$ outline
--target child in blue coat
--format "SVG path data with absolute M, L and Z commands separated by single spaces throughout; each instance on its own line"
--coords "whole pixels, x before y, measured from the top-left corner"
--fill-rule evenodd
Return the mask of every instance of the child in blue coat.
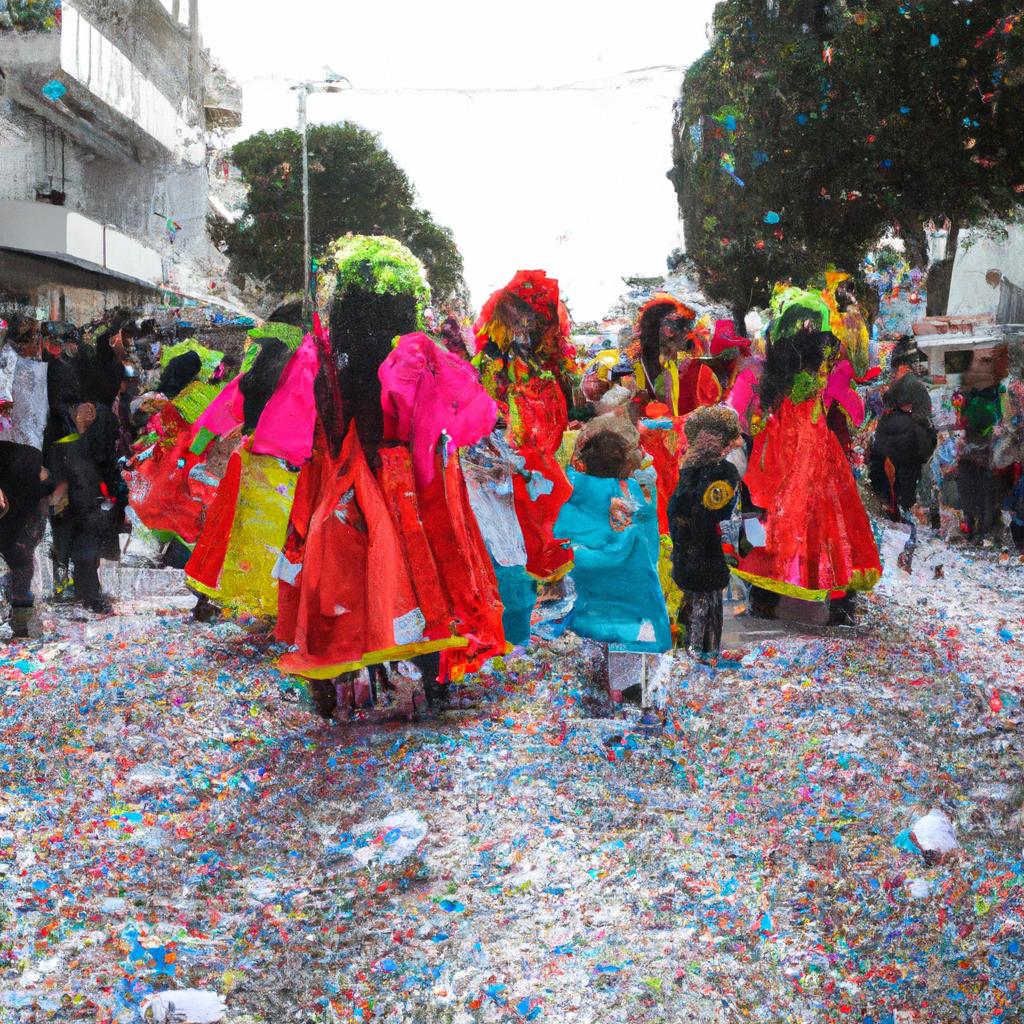
M 576 633 L 607 645 L 609 655 L 609 686 L 613 699 L 621 700 L 622 691 L 632 684 L 643 683 L 647 667 L 642 656 L 659 654 L 671 650 L 672 640 L 667 608 L 658 575 L 659 535 L 654 471 L 640 469 L 642 454 L 628 433 L 610 428 L 594 434 L 575 455 L 568 475 L 574 491 L 556 521 L 555 536 L 569 539 L 575 560 L 572 574 L 577 597 L 568 625 Z

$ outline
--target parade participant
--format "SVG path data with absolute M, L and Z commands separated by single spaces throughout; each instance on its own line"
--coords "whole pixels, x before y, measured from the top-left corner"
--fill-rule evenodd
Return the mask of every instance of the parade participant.
M 714 402 L 705 402 L 704 405 L 728 403 L 733 388 L 739 376 L 746 368 L 751 359 L 751 340 L 737 334 L 734 322 L 728 319 L 718 319 L 715 323 L 708 347 L 709 357 L 705 361 L 705 365 L 712 371 L 719 386 L 718 395 Z
M 827 353 L 834 343 L 830 327 L 830 311 L 819 294 L 781 285 L 773 298 L 768 353 L 760 387 L 760 402 L 768 418 L 764 429 L 756 436 L 745 480 L 754 505 L 764 510 L 765 546 L 755 548 L 742 558 L 736 574 L 753 584 L 751 603 L 753 613 L 773 617 L 776 597 L 784 594 L 813 602 L 835 598 L 832 617 L 849 621 L 854 592 L 870 590 L 882 574 L 878 551 L 848 463 L 834 434 L 828 427 L 822 398 L 827 378 Z
M 484 385 L 498 403 L 510 445 L 524 458 L 524 473 L 513 476 L 516 507 L 528 554 L 527 571 L 542 583 L 554 583 L 571 569 L 571 555 L 566 545 L 554 532 L 554 523 L 572 488 L 556 457 L 569 423 L 567 398 L 578 367 L 569 340 L 570 325 L 568 312 L 560 297 L 558 282 L 539 270 L 518 272 L 506 287 L 490 295 L 475 325 L 477 351 L 476 362 Z
M 76 328 L 70 324 L 50 322 L 44 325 L 44 357 L 47 364 L 47 384 L 49 408 L 49 415 L 44 438 L 44 449 L 73 430 L 74 409 L 81 399 L 81 386 L 75 364 L 80 339 Z
M 222 354 L 194 344 L 175 353 L 164 350 L 163 368 L 156 390 L 137 399 L 137 408 L 149 410 L 147 432 L 138 442 L 130 465 L 129 486 L 130 504 L 141 522 L 162 541 L 171 545 L 172 559 L 165 563 L 179 569 L 184 566 L 189 552 L 198 539 L 207 509 L 214 500 L 218 484 L 195 471 L 204 460 L 204 448 L 196 444 L 199 431 L 198 420 L 220 393 L 221 385 L 208 381 Z
M 40 501 L 52 489 L 43 466 L 43 445 L 48 416 L 48 369 L 42 358 L 42 341 L 38 323 L 33 319 L 12 315 L 7 331 L 7 343 L 0 351 L 0 454 L 7 463 L 7 486 L 1 485 L 8 508 L 3 529 L 3 556 L 11 571 L 11 624 L 16 635 L 26 636 L 32 628 L 34 596 L 31 589 L 35 552 L 45 530 L 45 520 Z
M 641 703 L 647 711 L 650 699 L 643 693 L 647 667 L 641 655 L 663 653 L 671 648 L 672 634 L 658 573 L 659 543 L 656 495 L 652 472 L 640 470 L 644 454 L 635 440 L 612 424 L 593 433 L 575 451 L 569 473 L 573 492 L 557 519 L 556 530 L 570 539 L 574 561 L 572 575 L 577 599 L 567 622 L 572 631 L 608 646 L 608 685 L 612 700 L 621 701 L 625 690 L 639 684 L 642 690 Z
M 963 514 L 962 531 L 965 536 L 980 542 L 988 532 L 1001 529 L 1000 503 L 997 498 L 997 483 L 993 472 L 997 431 L 1004 419 L 1004 383 L 1009 371 L 1009 354 L 1007 346 L 999 346 L 982 353 L 976 353 L 963 376 L 961 393 L 954 397 L 954 404 L 958 409 L 958 427 L 963 433 L 958 454 L 958 487 Z
M 682 464 L 678 485 L 668 506 L 673 550 L 673 579 L 684 595 L 679 611 L 680 643 L 695 657 L 716 657 L 720 651 L 723 622 L 722 591 L 729 583 L 729 569 L 723 548 L 720 524 L 731 516 L 739 494 L 740 475 L 734 464 L 724 457 L 742 443 L 738 419 L 734 411 L 724 406 L 697 409 L 686 421 L 685 429 L 688 445 Z
M 314 386 L 320 359 L 316 340 L 309 335 L 293 354 L 279 339 L 262 337 L 251 367 L 231 390 L 231 401 L 219 405 L 215 415 L 200 417 L 195 426 L 213 435 L 239 438 L 218 484 L 215 498 L 206 511 L 201 533 L 185 569 L 190 587 L 229 611 L 273 622 L 278 612 L 277 568 L 288 528 L 299 470 L 311 457 L 315 422 Z M 190 474 L 194 481 L 206 483 L 201 470 Z M 202 447 L 206 439 L 197 438 L 192 448 Z M 226 387 L 217 400 L 229 394 Z M 215 413 L 212 403 L 206 413 Z
M 276 636 L 292 647 L 281 660 L 281 669 L 309 679 L 318 713 L 331 718 L 337 707 L 337 678 L 345 695 L 342 711 L 353 710 L 354 675 L 361 668 L 445 651 L 444 661 L 430 666 L 425 683 L 437 696 L 449 679 L 504 648 L 497 585 L 472 513 L 451 438 L 465 444 L 486 434 L 494 411 L 467 363 L 418 333 L 404 337 L 392 354 L 393 340 L 421 322 L 429 296 L 422 265 L 403 245 L 386 237 L 348 236 L 331 248 L 317 275 L 317 336 L 321 358 L 316 390 L 317 431 L 313 456 L 301 473 L 279 570 L 280 596 Z M 459 423 L 461 409 L 476 410 Z
M 857 301 L 850 275 L 831 271 L 825 274 L 825 288 L 819 293 L 829 312 L 829 329 L 835 340 L 827 354 L 827 379 L 822 399 L 830 429 L 834 432 L 847 458 L 852 459 L 852 433 L 862 426 L 866 416 L 865 404 L 853 385 L 867 375 L 870 358 L 870 335 L 863 311 Z
M 667 293 L 657 293 L 642 307 L 634 324 L 634 341 L 629 351 L 635 362 L 634 373 L 639 390 L 638 399 L 642 406 L 653 401 L 661 401 L 668 407 L 673 417 L 684 417 L 700 406 L 714 404 L 720 399 L 722 390 L 713 370 L 701 360 L 705 353 L 700 334 L 694 330 L 696 313 L 691 308 Z
M 98 572 L 100 558 L 110 549 L 112 537 L 116 543 L 115 503 L 110 497 L 120 486 L 120 478 L 110 464 L 97 460 L 89 434 L 96 424 L 96 406 L 91 402 L 82 402 L 74 410 L 75 431 L 56 442 L 49 453 L 49 469 L 54 480 L 67 485 L 67 499 L 56 506 L 54 513 L 54 536 L 66 535 L 65 541 L 73 568 L 75 600 L 91 611 L 107 614 L 113 609 L 109 599 L 101 590 Z
M 10 626 L 15 637 L 28 637 L 34 630 L 34 595 L 32 591 L 35 551 L 43 535 L 45 523 L 41 502 L 54 492 L 54 484 L 43 464 L 43 440 L 47 415 L 47 366 L 41 361 L 42 349 L 37 325 L 30 319 L 13 316 L 9 325 L 0 320 L 0 329 L 7 327 L 7 343 L 0 348 L 0 493 L 4 494 L 0 507 L 0 556 L 9 568 Z
M 925 417 L 915 410 L 914 376 L 902 376 L 883 395 L 884 414 L 879 421 L 872 436 L 869 460 L 870 481 L 873 489 L 884 501 L 891 518 L 895 521 L 905 517 L 916 503 L 923 468 L 932 456 L 937 444 L 937 434 L 929 416 Z

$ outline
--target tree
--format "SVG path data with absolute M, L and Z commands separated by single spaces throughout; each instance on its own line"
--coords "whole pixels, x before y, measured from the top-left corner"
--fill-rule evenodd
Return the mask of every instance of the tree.
M 992 0 L 983 7 L 951 0 L 725 0 L 715 8 L 713 45 L 687 72 L 675 113 L 673 178 L 685 224 L 687 252 L 708 295 L 730 306 L 739 319 L 751 305 L 765 305 L 775 279 L 808 279 L 831 263 L 855 271 L 867 251 L 889 230 L 903 233 L 913 259 L 925 261 L 923 222 L 947 217 L 958 226 L 1009 213 L 1024 197 L 1015 187 L 1024 181 L 1024 152 L 1013 131 L 1021 112 L 1020 65 L 1004 41 L 1012 35 L 1019 46 L 1020 27 L 1005 30 L 1012 0 Z
M 348 233 L 389 235 L 403 242 L 424 262 L 437 303 L 464 298 L 463 261 L 450 230 L 434 221 L 429 212 L 417 207 L 414 186 L 374 134 L 350 122 L 310 127 L 308 136 L 310 177 L 311 236 L 313 254 L 321 252 L 334 240 Z M 249 188 L 244 213 L 237 223 L 216 222 L 211 228 L 216 240 L 223 242 L 236 270 L 270 282 L 281 292 L 302 290 L 303 233 L 301 137 L 295 130 L 283 130 L 272 133 L 261 132 L 234 146 L 231 157 Z

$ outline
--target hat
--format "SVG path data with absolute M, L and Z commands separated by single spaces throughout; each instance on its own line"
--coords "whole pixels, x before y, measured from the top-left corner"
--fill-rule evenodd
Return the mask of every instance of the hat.
M 731 348 L 737 348 L 744 352 L 749 353 L 751 344 L 749 339 L 736 334 L 733 321 L 728 319 L 720 319 L 716 321 L 710 347 L 710 353 L 713 358 Z

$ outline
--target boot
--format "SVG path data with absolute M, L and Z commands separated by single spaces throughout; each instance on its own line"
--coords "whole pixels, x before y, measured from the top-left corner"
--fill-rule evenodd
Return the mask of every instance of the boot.
M 12 605 L 9 623 L 14 637 L 23 639 L 39 637 L 38 621 L 34 617 L 34 605 Z
M 330 720 L 333 716 L 337 706 L 337 695 L 334 680 L 310 680 L 310 695 L 316 714 L 325 720 Z
M 850 592 L 843 598 L 830 601 L 828 626 L 855 626 L 855 613 L 856 597 L 855 593 Z

